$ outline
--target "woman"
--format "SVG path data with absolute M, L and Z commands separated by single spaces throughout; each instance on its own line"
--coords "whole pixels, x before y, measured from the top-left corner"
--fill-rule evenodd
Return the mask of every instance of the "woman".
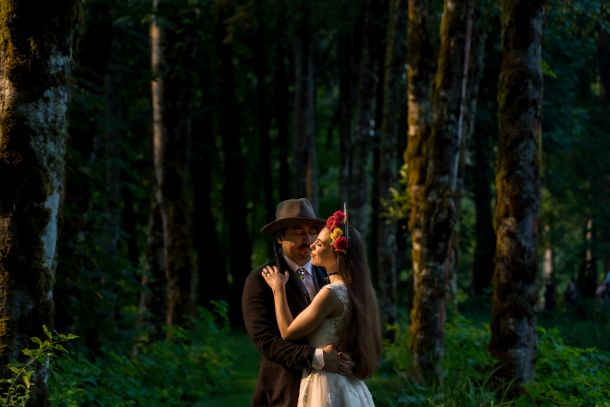
M 331 283 L 321 289 L 307 308 L 293 319 L 286 300 L 285 285 L 289 277 L 288 273 L 282 275 L 276 267 L 267 266 L 262 273 L 265 280 L 273 291 L 276 315 L 282 338 L 290 340 L 307 336 L 311 345 L 318 348 L 331 344 L 340 350 L 349 351 L 355 361 L 354 378 L 324 371 L 304 372 L 300 387 L 298 406 L 374 406 L 371 394 L 362 379 L 371 377 L 379 364 L 381 350 L 381 337 L 377 304 L 369 273 L 365 250 L 361 237 L 357 230 L 345 224 L 345 213 L 337 210 L 328 220 L 312 246 L 312 265 L 325 267 Z

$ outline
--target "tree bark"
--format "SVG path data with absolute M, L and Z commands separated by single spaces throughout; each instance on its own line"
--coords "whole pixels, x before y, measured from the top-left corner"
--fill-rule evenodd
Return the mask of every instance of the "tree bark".
M 397 282 L 397 272 L 395 260 L 397 249 L 396 241 L 398 222 L 394 219 L 382 215 L 392 200 L 390 188 L 398 188 L 398 176 L 399 164 L 397 150 L 402 136 L 400 122 L 396 119 L 401 117 L 406 108 L 406 100 L 404 100 L 404 90 L 401 84 L 406 58 L 406 36 L 407 0 L 391 0 L 390 7 L 385 63 L 383 111 L 379 150 L 379 170 L 377 178 L 380 202 L 380 208 L 377 226 L 377 277 L 382 319 L 384 326 L 396 324 Z M 384 333 L 385 338 L 392 339 L 390 329 Z
M 0 10 L 0 120 L 0 173 L 3 191 L 0 195 L 0 371 L 3 378 L 12 377 L 13 373 L 8 370 L 8 363 L 14 359 L 25 360 L 20 350 L 31 346 L 30 336 L 44 337 L 42 325 L 53 326 L 53 288 L 55 277 L 59 203 L 62 191 L 65 147 L 68 125 L 67 112 L 72 71 L 71 64 L 74 28 L 79 15 L 79 1 L 52 1 L 39 3 L 34 7 L 27 1 L 5 0 Z M 32 406 L 48 406 L 47 370 L 48 359 L 34 365 L 35 370 L 30 391 Z
M 407 51 L 408 65 L 407 71 L 408 83 L 407 87 L 408 121 L 407 148 L 403 157 L 408 167 L 408 189 L 410 209 L 408 225 L 411 236 L 412 266 L 413 276 L 417 276 L 421 272 L 422 228 L 422 208 L 427 160 L 427 145 L 431 130 L 432 112 L 430 93 L 431 86 L 436 64 L 435 57 L 433 7 L 431 2 L 426 0 L 409 0 L 408 5 Z
M 191 120 L 193 97 L 192 85 L 196 58 L 194 23 L 186 26 L 184 22 L 189 12 L 195 14 L 195 10 L 188 6 L 162 0 L 153 0 L 154 13 L 151 28 L 151 43 L 153 76 L 152 89 L 153 115 L 153 141 L 155 170 L 157 185 L 156 195 L 160 208 L 163 227 L 165 268 L 167 287 L 167 324 L 171 327 L 184 324 L 189 316 L 194 314 L 194 302 L 192 296 L 192 280 L 196 265 L 193 253 L 190 224 L 191 209 L 189 205 L 188 193 L 188 154 L 191 129 Z M 179 29 L 166 30 L 167 23 L 159 20 L 171 21 Z
M 469 1 L 445 0 L 441 29 L 441 43 L 439 52 L 438 67 L 435 79 L 433 104 L 434 114 L 429 149 L 429 161 L 425 189 L 425 200 L 421 208 L 423 216 L 421 266 L 419 272 L 415 274 L 415 291 L 414 306 L 411 314 L 410 339 L 414 378 L 419 382 L 429 385 L 442 385 L 443 376 L 442 365 L 444 346 L 445 299 L 447 291 L 447 272 L 446 263 L 451 246 L 450 239 L 458 218 L 457 189 L 461 142 L 464 128 L 464 107 L 467 85 L 467 77 L 470 49 L 471 17 L 472 8 Z
M 540 178 L 539 174 L 543 85 L 541 66 L 541 50 L 545 5 L 545 1 L 515 0 L 502 0 L 502 59 L 498 91 L 498 118 L 499 134 L 496 176 L 497 200 L 494 222 L 497 240 L 493 289 L 490 353 L 499 362 L 495 377 L 505 384 L 512 383 L 509 394 L 518 396 L 523 390 L 522 385 L 534 378 L 534 367 L 536 348 L 536 323 L 535 306 L 537 298 L 536 280 L 538 273 L 538 214 L 540 202 Z

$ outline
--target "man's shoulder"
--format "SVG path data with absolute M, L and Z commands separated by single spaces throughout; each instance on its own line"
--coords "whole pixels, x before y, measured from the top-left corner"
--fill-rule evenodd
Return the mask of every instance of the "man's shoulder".
M 261 274 L 262 268 L 268 265 L 272 265 L 274 263 L 270 262 L 267 262 L 269 263 L 266 263 L 256 267 L 249 272 L 246 278 L 246 283 L 247 285 L 249 281 L 263 281 L 263 280 L 259 278 Z

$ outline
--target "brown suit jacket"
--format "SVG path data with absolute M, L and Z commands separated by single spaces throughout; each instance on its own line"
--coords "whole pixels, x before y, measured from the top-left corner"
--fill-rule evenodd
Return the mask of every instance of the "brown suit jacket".
M 293 407 L 297 405 L 301 377 L 304 369 L 310 371 L 315 349 L 307 344 L 307 337 L 296 341 L 284 341 L 281 337 L 276 318 L 272 291 L 261 276 L 262 267 L 251 272 L 245 282 L 242 298 L 242 308 L 245 325 L 260 354 L 258 379 L 252 401 L 252 406 L 278 406 Z M 289 307 L 294 318 L 311 302 L 304 287 L 298 278 L 285 263 L 282 257 L 278 256 L 280 260 L 280 267 L 283 272 L 290 272 L 290 277 L 286 286 L 286 292 Z M 314 278 L 319 288 L 325 284 L 326 273 L 322 268 L 312 267 Z

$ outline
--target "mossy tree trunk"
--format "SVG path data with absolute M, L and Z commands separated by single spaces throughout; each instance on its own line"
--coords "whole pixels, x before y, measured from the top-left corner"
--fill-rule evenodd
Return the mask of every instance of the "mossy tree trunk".
M 502 58 L 498 92 L 498 119 L 499 133 L 496 175 L 497 199 L 494 221 L 497 239 L 493 290 L 490 353 L 498 362 L 497 378 L 505 384 L 512 383 L 511 394 L 519 394 L 522 390 L 522 385 L 533 379 L 536 348 L 536 317 L 534 308 L 537 300 L 538 250 L 538 214 L 540 202 L 540 178 L 539 174 L 543 85 L 541 66 L 541 49 L 545 7 L 545 0 L 502 0 L 501 30 Z
M 434 116 L 428 151 L 429 160 L 422 206 L 422 247 L 420 268 L 415 274 L 415 295 L 413 309 L 411 313 L 410 340 L 413 374 L 416 381 L 429 385 L 442 385 L 443 374 L 442 365 L 444 346 L 445 299 L 447 291 L 447 274 L 446 261 L 451 247 L 450 239 L 458 217 L 457 188 L 461 141 L 464 128 L 464 107 L 466 92 L 471 30 L 469 26 L 471 7 L 468 1 L 445 0 L 441 28 L 438 66 L 434 84 L 433 102 Z
M 292 160 L 292 182 L 294 186 L 293 194 L 297 197 L 306 197 L 310 199 L 313 207 L 317 209 L 318 197 L 316 170 L 315 132 L 316 127 L 315 118 L 315 87 L 314 64 L 314 45 L 312 25 L 312 14 L 310 2 L 304 0 L 297 0 L 293 11 L 295 32 L 294 37 L 294 65 L 295 71 L 294 104 L 293 149 Z
M 2 377 L 12 376 L 7 367 L 9 361 L 24 358 L 20 349 L 32 346 L 30 336 L 44 337 L 42 325 L 53 326 L 53 287 L 55 279 L 58 215 L 63 179 L 65 146 L 68 124 L 67 112 L 71 77 L 74 28 L 79 15 L 79 1 L 51 1 L 38 3 L 34 6 L 29 1 L 5 0 L 0 8 L 0 156 L 0 179 L 3 183 L 0 198 L 0 369 Z M 30 405 L 48 406 L 47 361 L 35 365 Z
M 391 0 L 390 8 L 385 61 L 383 112 L 379 150 L 379 167 L 377 178 L 381 209 L 377 225 L 377 276 L 381 313 L 384 326 L 396 323 L 397 283 L 397 272 L 395 259 L 397 248 L 396 238 L 398 225 L 396 220 L 383 216 L 387 209 L 386 205 L 391 203 L 392 197 L 391 188 L 398 189 L 398 171 L 400 166 L 398 160 L 398 148 L 402 135 L 400 131 L 402 127 L 397 119 L 403 116 L 406 109 L 406 101 L 404 97 L 404 90 L 401 84 L 406 57 L 406 36 L 407 0 Z M 384 335 L 389 339 L 389 335 L 391 331 L 386 331 Z
M 165 268 L 167 288 L 167 307 L 166 322 L 171 327 L 184 324 L 187 317 L 194 314 L 193 286 L 192 281 L 196 266 L 191 237 L 191 211 L 189 195 L 188 166 L 188 156 L 191 128 L 193 93 L 192 83 L 196 65 L 196 33 L 193 29 L 196 18 L 196 10 L 186 2 L 161 0 L 153 0 L 153 19 L 150 32 L 151 42 L 153 79 L 152 84 L 154 161 L 157 187 L 156 195 L 160 209 L 163 226 Z
M 421 270 L 422 225 L 422 208 L 427 160 L 426 145 L 430 136 L 432 115 L 430 91 L 436 65 L 434 39 L 434 16 L 432 2 L 424 0 L 408 0 L 407 52 L 408 66 L 407 76 L 408 132 L 407 148 L 404 154 L 404 159 L 407 165 L 408 175 L 408 189 L 410 208 L 408 225 L 411 235 L 412 267 L 414 280 Z

